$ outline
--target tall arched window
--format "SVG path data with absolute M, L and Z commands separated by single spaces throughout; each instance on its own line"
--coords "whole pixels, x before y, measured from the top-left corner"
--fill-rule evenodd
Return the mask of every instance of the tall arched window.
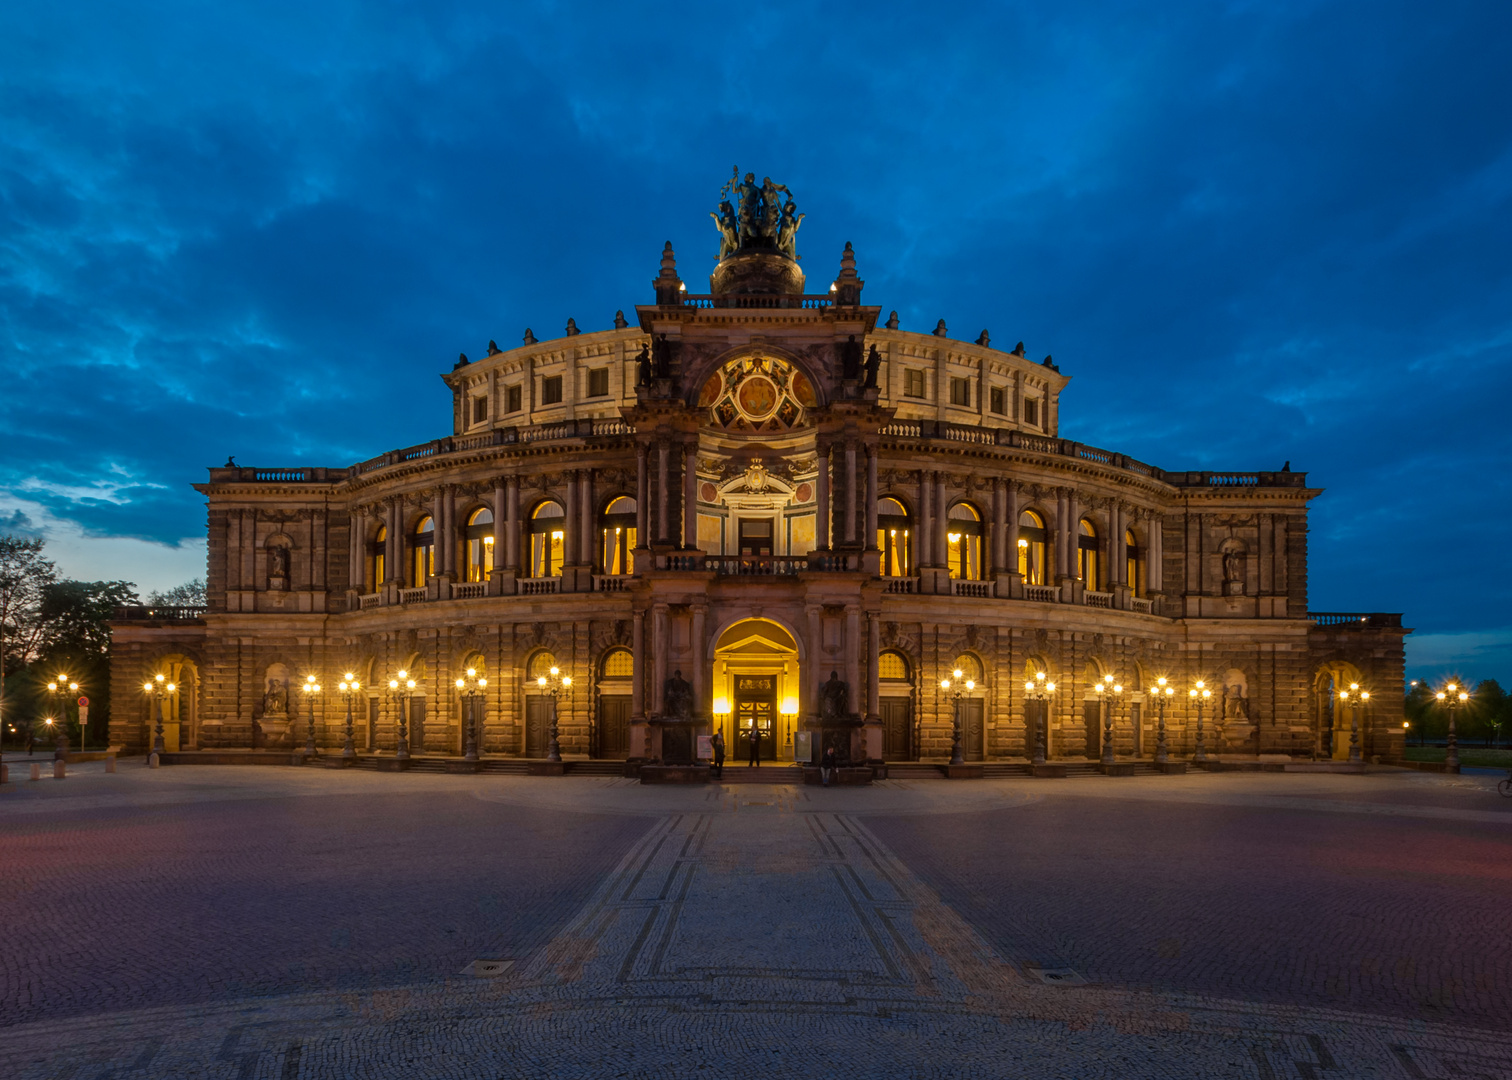
M 1078 550 L 1078 575 L 1086 588 L 1095 591 L 1099 589 L 1101 580 L 1100 572 L 1098 542 L 1095 528 L 1089 520 L 1081 519 L 1077 544 Z
M 903 654 L 893 650 L 879 652 L 878 661 L 878 680 L 894 682 L 906 682 L 910 680 L 909 666 L 906 658 Z
M 983 528 L 980 516 L 973 506 L 966 503 L 957 503 L 949 509 L 947 516 L 947 540 L 949 577 L 965 580 L 980 580 L 982 576 L 982 542 Z
M 493 548 L 494 544 L 493 525 L 494 519 L 491 510 L 483 507 L 473 512 L 469 517 L 466 532 L 466 582 L 477 582 L 486 580 L 493 563 Z
M 369 573 L 368 578 L 369 592 L 377 592 L 386 580 L 386 561 L 387 533 L 386 526 L 380 525 L 373 540 L 369 545 L 368 551 Z
M 893 498 L 878 499 L 877 508 L 878 536 L 877 545 L 881 555 L 881 575 L 891 577 L 906 577 L 912 574 L 911 528 L 907 511 L 899 501 Z
M 634 673 L 633 655 L 629 649 L 617 648 L 611 650 L 604 658 L 602 664 L 602 677 L 606 679 L 631 678 Z
M 555 656 L 550 651 L 540 650 L 532 656 L 527 667 L 527 681 L 533 685 L 541 675 L 549 677 L 552 670 L 558 666 Z
M 1125 542 L 1126 572 L 1126 583 L 1136 596 L 1144 596 L 1145 584 L 1141 571 L 1140 553 L 1137 546 L 1137 541 L 1133 530 L 1126 530 Z
M 565 514 L 561 505 L 553 501 L 546 501 L 537 506 L 532 514 L 530 524 L 531 576 L 536 578 L 558 576 L 562 571 L 565 534 Z
M 637 505 L 635 500 L 627 496 L 621 496 L 613 499 L 605 509 L 601 534 L 601 553 L 603 572 L 610 575 L 627 575 L 633 573 L 633 554 L 637 541 L 636 521 Z
M 1044 585 L 1046 576 L 1046 533 L 1044 520 L 1033 510 L 1025 510 L 1020 514 L 1017 562 L 1018 570 L 1025 584 Z
M 963 653 L 956 657 L 953 670 L 960 670 L 962 674 L 962 680 L 972 680 L 978 688 L 984 686 L 984 672 L 982 662 L 973 653 Z
M 411 553 L 410 586 L 416 588 L 424 586 L 429 576 L 433 575 L 435 571 L 434 542 L 435 538 L 434 523 L 430 515 L 421 518 L 410 538 Z

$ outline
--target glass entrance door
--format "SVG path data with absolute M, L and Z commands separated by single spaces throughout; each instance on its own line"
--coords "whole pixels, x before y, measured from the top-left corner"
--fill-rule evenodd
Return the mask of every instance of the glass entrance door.
M 726 749 L 729 759 L 742 765 L 749 760 L 749 738 L 753 729 L 758 733 L 760 760 L 774 761 L 777 749 L 775 723 L 776 709 L 776 676 L 736 675 L 735 680 L 734 725 L 734 745 Z

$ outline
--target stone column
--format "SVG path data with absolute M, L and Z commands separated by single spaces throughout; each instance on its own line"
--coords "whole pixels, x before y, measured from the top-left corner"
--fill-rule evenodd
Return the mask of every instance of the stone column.
M 447 485 L 444 507 L 447 520 L 445 572 L 455 579 L 459 576 L 458 561 L 458 551 L 461 539 L 465 532 L 465 526 L 458 523 L 458 497 L 455 485 Z
M 697 604 L 692 606 L 692 655 L 693 673 L 690 681 L 693 688 L 695 704 L 694 709 L 695 715 L 701 718 L 707 714 L 711 705 L 708 692 L 709 681 L 705 653 L 705 630 L 707 611 L 706 605 Z
M 878 470 L 879 447 L 875 445 L 867 446 L 867 480 L 865 496 L 865 547 L 870 550 L 877 550 L 878 518 L 877 505 L 879 497 Z
M 643 443 L 638 443 L 636 447 L 637 470 L 636 507 L 637 549 L 650 548 L 649 526 L 649 479 L 647 459 L 648 447 Z
M 565 533 L 563 551 L 563 565 L 576 565 L 580 540 L 579 533 L 579 493 L 578 474 L 576 470 L 569 470 L 566 475 L 565 494 L 566 501 L 563 528 Z M 564 572 L 562 589 L 571 588 L 566 583 L 568 576 Z
M 645 717 L 645 650 L 644 613 L 635 610 L 632 614 L 632 717 L 637 719 Z
M 1006 551 L 1006 571 L 1017 572 L 1018 566 L 1018 548 L 1020 512 L 1019 503 L 1019 489 L 1017 483 L 1009 481 L 1005 484 L 1006 523 L 1004 544 Z
M 583 469 L 580 474 L 581 491 L 580 496 L 581 543 L 579 551 L 579 561 L 590 568 L 595 564 L 596 531 L 593 526 L 593 509 L 594 497 L 593 474 L 591 469 Z
M 519 476 L 509 476 L 506 483 L 506 569 L 517 571 L 520 569 L 520 545 L 521 533 L 519 517 Z
M 349 514 L 350 541 L 349 546 L 349 587 L 359 592 L 363 591 L 365 583 L 365 561 L 363 554 L 366 532 L 366 515 L 355 511 Z
M 658 603 L 653 606 L 652 687 L 651 715 L 661 715 L 664 710 L 664 693 L 667 669 L 667 653 L 669 646 L 668 606 L 664 603 Z
M 860 610 L 858 605 L 847 605 L 846 613 L 844 651 L 845 659 L 845 676 L 849 689 L 851 707 L 858 713 L 864 715 L 863 686 L 861 676 L 861 663 L 863 654 L 860 633 Z
M 1057 493 L 1057 509 L 1055 555 L 1055 576 L 1059 578 L 1071 577 L 1071 570 L 1068 563 L 1067 542 L 1069 514 L 1069 499 L 1067 489 L 1059 489 Z
M 669 538 L 668 516 L 669 512 L 669 498 L 668 489 L 670 466 L 670 443 L 663 439 L 658 442 L 658 477 L 656 542 L 665 543 Z
M 696 549 L 698 544 L 697 529 L 697 490 L 698 484 L 696 468 L 697 443 L 695 437 L 694 441 L 683 444 L 683 548 L 688 549 Z
M 508 507 L 505 482 L 502 477 L 495 480 L 493 503 L 493 534 L 494 538 L 491 571 L 501 571 L 507 566 L 507 556 L 505 548 L 507 542 L 506 519 Z
M 827 676 L 824 666 L 822 642 L 821 611 L 820 606 L 812 605 L 806 608 L 808 635 L 806 658 L 808 665 L 808 700 L 803 711 L 817 721 L 819 713 L 819 689 Z
M 948 565 L 949 550 L 947 536 L 948 528 L 947 505 L 947 493 L 944 475 L 936 473 L 934 479 L 935 508 L 937 516 L 934 525 L 934 534 L 932 541 L 936 551 L 936 560 L 939 565 L 944 566 Z
M 1007 531 L 1005 481 L 1001 478 L 995 478 L 993 482 L 993 523 L 991 556 L 993 576 L 1005 572 L 1007 568 L 1007 553 L 1005 545 Z
M 866 701 L 866 714 L 869 719 L 878 716 L 880 711 L 880 684 L 879 665 L 880 643 L 880 611 L 867 611 L 868 629 L 867 655 L 868 671 Z
M 830 495 L 829 472 L 829 444 L 822 442 L 817 442 L 816 515 L 815 546 L 817 550 L 827 550 L 830 546 Z
M 1147 579 L 1150 593 L 1158 593 L 1163 591 L 1163 529 L 1161 515 L 1157 512 L 1150 517 L 1148 529 L 1149 535 L 1147 547 Z
M 919 477 L 918 520 L 916 527 L 917 552 L 916 557 L 917 566 L 933 565 L 933 544 L 932 517 L 933 497 L 930 473 L 921 470 Z
M 856 543 L 856 516 L 858 488 L 857 454 L 855 440 L 846 440 L 844 453 L 846 482 L 845 503 L 845 541 L 849 544 Z
M 402 565 L 403 547 L 402 532 L 404 520 L 404 508 L 402 498 L 395 495 L 391 500 L 389 508 L 389 523 L 387 529 L 385 567 L 387 579 L 392 582 L 403 582 L 403 569 Z
M 440 549 L 443 544 L 444 506 L 444 496 L 443 489 L 439 487 L 433 491 L 431 503 L 432 533 L 432 548 L 431 573 L 427 575 L 427 579 L 438 576 L 441 571 L 441 560 Z
M 1109 514 L 1111 536 L 1110 541 L 1110 557 L 1112 564 L 1107 575 L 1109 587 L 1130 584 L 1126 580 L 1127 548 L 1125 537 L 1124 514 L 1122 505 L 1115 500 L 1112 504 Z

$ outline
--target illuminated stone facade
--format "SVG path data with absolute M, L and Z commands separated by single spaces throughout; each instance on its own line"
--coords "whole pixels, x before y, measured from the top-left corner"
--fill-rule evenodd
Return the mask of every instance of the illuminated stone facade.
M 1308 616 L 1306 474 L 1295 472 L 1175 473 L 1059 437 L 1059 405 L 1068 376 L 1017 349 L 906 330 L 866 304 L 849 244 L 833 283 L 812 294 L 781 245 L 738 247 L 732 238 L 706 295 L 687 291 L 668 244 L 650 302 L 612 328 L 497 350 L 442 375 L 452 394 L 452 434 L 347 467 L 211 468 L 208 483 L 208 611 L 124 610 L 115 626 L 113 740 L 138 753 L 152 741 L 142 680 L 163 670 L 181 687 L 167 705 L 166 749 L 302 748 L 312 706 L 322 755 L 341 748 L 345 703 L 334 684 L 348 670 L 363 684 L 353 699 L 356 754 L 393 757 L 398 703 L 386 685 L 403 668 L 414 681 L 407 737 L 416 758 L 463 754 L 467 709 L 454 683 L 469 667 L 489 680 L 475 709 L 482 758 L 547 756 L 552 702 L 536 680 L 553 665 L 574 680 L 556 704 L 563 758 L 670 759 L 697 746 L 670 745 L 667 693 L 688 684 L 694 735 L 720 729 L 743 759 L 742 729 L 757 727 L 765 760 L 818 752 L 821 712 L 833 713 L 827 737 L 853 759 L 947 761 L 957 732 L 964 762 L 1030 759 L 1038 736 L 1047 759 L 1101 759 L 1108 723 L 1117 760 L 1154 757 L 1159 736 L 1157 678 L 1167 679 L 1166 733 L 1172 759 L 1196 752 L 1195 681 L 1203 680 L 1205 750 L 1235 760 L 1271 755 L 1347 757 L 1356 720 L 1362 757 L 1401 755 L 1402 629 L 1397 615 Z M 1333 691 L 1353 681 L 1375 692 L 1369 708 L 1341 709 Z M 1042 706 L 1025 689 L 1040 673 L 1057 687 Z M 312 674 L 325 692 L 299 693 Z

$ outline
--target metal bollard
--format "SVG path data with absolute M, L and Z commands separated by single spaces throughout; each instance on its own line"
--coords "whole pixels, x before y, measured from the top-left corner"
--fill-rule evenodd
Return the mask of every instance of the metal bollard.
M 110 773 L 116 773 L 116 756 L 113 754 L 107 755 L 105 772 Z
M 33 762 L 30 767 L 30 775 L 29 779 L 33 781 L 39 781 L 41 778 L 41 770 L 40 763 Z
M 155 769 L 160 767 L 160 763 L 159 754 L 155 752 L 149 754 L 147 763 L 149 768 Z
M 55 760 L 53 767 L 53 778 L 59 780 L 66 778 L 66 763 L 61 760 Z

